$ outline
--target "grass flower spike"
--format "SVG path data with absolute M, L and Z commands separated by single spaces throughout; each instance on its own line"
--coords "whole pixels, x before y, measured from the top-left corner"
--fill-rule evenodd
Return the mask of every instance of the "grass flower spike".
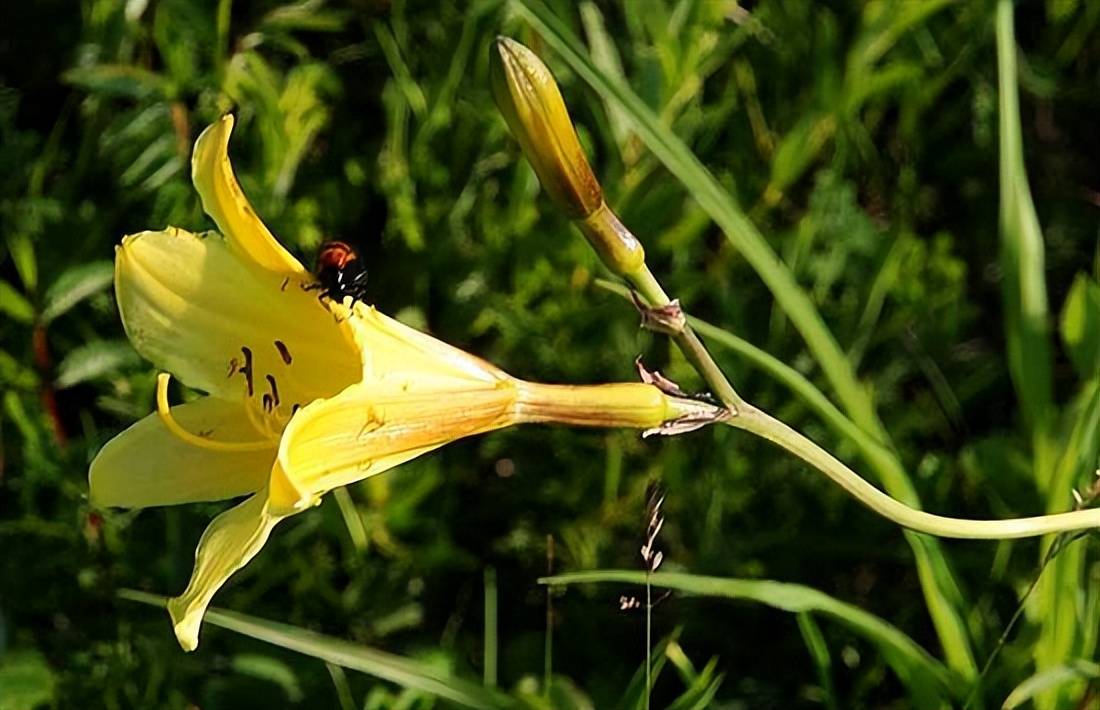
M 578 425 L 634 427 L 672 434 L 718 418 L 722 412 L 706 403 L 670 395 L 644 382 L 588 386 L 545 385 L 519 380 L 480 359 L 405 326 L 360 303 L 347 308 L 304 290 L 315 281 L 311 273 L 275 240 L 248 203 L 233 174 L 226 152 L 234 118 L 226 116 L 199 136 L 192 159 L 193 182 L 220 232 L 196 234 L 175 228 L 129 235 L 116 250 L 115 290 L 124 326 L 136 349 L 163 370 L 208 396 L 172 407 L 168 401 L 168 374 L 158 380 L 157 410 L 109 442 L 90 465 L 90 499 L 97 506 L 144 507 L 249 496 L 214 519 L 199 542 L 191 583 L 168 607 L 182 647 L 194 650 L 205 608 L 227 578 L 257 554 L 278 522 L 317 503 L 327 491 L 384 471 L 456 439 L 520 423 L 553 422 Z

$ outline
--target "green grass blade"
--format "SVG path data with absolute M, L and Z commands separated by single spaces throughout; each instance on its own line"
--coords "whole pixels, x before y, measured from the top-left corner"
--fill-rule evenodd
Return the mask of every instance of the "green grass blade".
M 210 624 L 345 668 L 359 671 L 394 683 L 398 685 L 434 695 L 464 707 L 488 710 L 515 707 L 516 703 L 506 696 L 453 676 L 434 667 L 411 659 L 327 636 L 289 625 L 262 619 L 239 613 L 212 608 L 206 613 L 205 621 Z M 165 597 L 132 590 L 119 590 L 119 597 L 163 608 L 166 601 Z
M 1003 702 L 1002 710 L 1011 710 L 1034 700 L 1043 692 L 1055 689 L 1068 683 L 1078 683 L 1083 680 L 1095 680 L 1100 677 L 1100 666 L 1095 663 L 1084 661 L 1078 661 L 1072 664 L 1057 666 L 1040 672 L 1033 675 L 1018 685 Z
M 824 696 L 823 701 L 828 710 L 837 710 L 839 706 L 834 684 L 832 678 L 832 660 L 827 644 L 818 624 L 810 612 L 800 612 L 797 616 L 799 627 L 805 643 L 813 661 L 818 674 L 819 682 Z
M 1034 473 L 1039 489 L 1047 493 L 1047 511 L 1065 510 L 1069 505 L 1067 484 L 1073 483 L 1056 460 L 1060 445 L 1053 440 L 1053 414 L 1052 347 L 1050 339 L 1043 238 L 1030 191 L 1024 160 L 1019 105 L 1013 1 L 998 0 L 996 11 L 996 31 L 1000 157 L 1000 214 L 1002 289 L 1009 369 L 1023 416 L 1032 433 L 1035 460 Z M 1041 632 L 1033 651 L 1039 673 L 1063 666 L 1072 656 L 1078 634 L 1079 605 L 1078 585 L 1085 559 L 1078 545 L 1054 561 L 1040 588 L 1038 617 L 1041 621 Z M 1062 681 L 1048 692 L 1040 693 L 1035 701 L 1038 708 L 1056 708 L 1069 699 L 1069 690 Z
M 496 687 L 498 679 L 497 663 L 498 659 L 498 594 L 496 572 L 495 568 L 487 567 L 484 571 L 484 617 L 483 640 L 483 674 L 484 684 L 488 687 Z
M 658 641 L 653 647 L 647 658 L 639 665 L 622 695 L 617 706 L 618 710 L 644 710 L 650 689 L 647 685 L 646 663 L 649 663 L 649 674 L 651 682 L 656 684 L 669 659 L 667 651 L 669 646 L 678 640 L 682 630 L 677 628 L 666 637 Z
M 935 708 L 957 695 L 961 689 L 953 673 L 899 629 L 880 618 L 810 587 L 767 580 L 751 580 L 672 573 L 649 574 L 649 581 L 653 586 L 702 596 L 717 597 L 757 602 L 791 613 L 818 613 L 839 622 L 874 645 L 908 689 L 915 706 Z M 598 570 L 545 577 L 539 580 L 540 584 L 561 585 L 588 583 L 622 583 L 644 585 L 647 578 L 645 572 L 628 570 Z
M 1047 295 L 1044 268 L 1044 243 L 1030 191 L 1024 162 L 1017 85 L 1016 48 L 1012 0 L 999 0 L 996 13 L 996 35 L 999 91 L 1001 264 L 1003 272 L 1002 296 L 1004 301 L 1010 371 L 1024 415 L 1033 428 L 1045 426 L 1052 403 L 1051 345 L 1049 339 Z
M 85 299 L 106 289 L 112 284 L 114 275 L 114 265 L 109 261 L 96 261 L 74 266 L 62 274 L 50 287 L 47 291 L 42 312 L 40 317 L 43 323 L 48 323 L 66 312 Z
M 33 322 L 34 318 L 34 308 L 30 301 L 13 286 L 5 280 L 0 279 L 0 312 L 15 322 L 26 324 Z

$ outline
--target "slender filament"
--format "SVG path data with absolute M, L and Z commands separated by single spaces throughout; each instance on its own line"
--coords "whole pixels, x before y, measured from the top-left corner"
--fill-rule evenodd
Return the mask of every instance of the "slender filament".
M 248 442 L 231 442 L 217 441 L 210 438 L 194 434 L 186 430 L 172 415 L 168 398 L 168 387 L 171 377 L 170 373 L 159 373 L 157 380 L 157 390 L 156 395 L 158 416 L 167 429 L 175 436 L 181 440 L 191 445 L 216 451 L 235 452 L 244 452 L 271 449 L 276 443 L 271 439 Z

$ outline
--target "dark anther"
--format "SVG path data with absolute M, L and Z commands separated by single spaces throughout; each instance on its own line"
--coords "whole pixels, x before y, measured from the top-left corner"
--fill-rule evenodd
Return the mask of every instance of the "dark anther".
M 302 406 L 298 403 L 294 403 L 292 406 L 291 411 L 291 416 L 293 416 L 301 407 Z
M 228 369 L 226 377 L 228 379 L 238 372 L 238 368 L 240 367 L 240 361 L 234 356 L 229 362 Z
M 289 283 L 290 279 L 289 277 L 285 277 L 280 287 L 280 291 L 285 291 Z
M 281 358 L 285 364 L 289 365 L 292 361 L 292 357 L 286 345 L 280 340 L 275 340 L 274 344 L 279 353 Z
M 274 408 L 272 396 L 266 393 L 263 395 L 262 402 L 264 411 L 270 413 Z
M 247 384 L 247 393 L 250 398 L 254 393 L 253 379 L 252 352 L 248 347 L 242 346 L 241 350 L 245 359 L 245 365 L 238 370 L 245 376 Z
M 276 407 L 280 404 L 280 398 L 278 392 L 275 378 L 268 373 L 265 377 L 270 387 L 271 393 L 271 397 Z

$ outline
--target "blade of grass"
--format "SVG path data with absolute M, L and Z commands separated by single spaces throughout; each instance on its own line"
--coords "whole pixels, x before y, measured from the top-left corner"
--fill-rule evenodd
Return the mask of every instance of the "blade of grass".
M 360 555 L 365 553 L 369 544 L 369 537 L 358 510 L 354 501 L 346 488 L 341 487 L 334 490 L 333 495 L 356 553 Z
M 1013 3 L 1009 0 L 999 0 L 996 12 L 996 35 L 998 70 L 1000 156 L 1000 209 L 1002 286 L 1010 371 L 1024 415 L 1033 429 L 1044 424 L 1052 404 L 1051 345 L 1049 341 L 1047 293 L 1045 284 L 1043 239 L 1031 195 L 1024 163 L 1017 86 L 1016 55 L 1013 20 Z
M 711 217 L 764 282 L 805 341 L 845 410 L 856 424 L 877 440 L 888 442 L 888 437 L 866 389 L 860 384 L 847 359 L 807 294 L 733 199 L 691 151 L 630 88 L 601 71 L 586 54 L 581 43 L 556 15 L 538 0 L 522 0 L 515 5 L 546 41 L 606 102 L 619 106 L 645 144 L 682 184 L 686 190 Z M 950 666 L 969 678 L 978 674 L 968 632 L 959 610 L 966 607 L 939 542 L 905 533 L 912 549 L 928 608 Z M 891 495 L 912 507 L 920 507 L 918 497 L 910 479 L 895 456 L 887 465 L 874 466 L 881 482 Z
M 668 646 L 678 640 L 682 630 L 677 628 L 667 637 L 657 642 L 648 656 L 635 672 L 630 682 L 621 697 L 618 706 L 619 710 L 643 710 L 647 699 L 651 690 L 650 683 L 659 678 L 669 658 L 667 652 Z M 651 678 L 647 678 L 647 663 Z M 547 579 L 555 579 L 554 576 Z
M 346 676 L 341 666 L 326 662 L 325 666 L 329 673 L 332 680 L 339 704 L 341 710 L 355 710 L 356 704 Z
M 1056 666 L 1031 676 L 1017 686 L 1002 703 L 1002 710 L 1011 710 L 1033 700 L 1043 692 L 1055 689 L 1068 683 L 1079 683 L 1083 680 L 1095 680 L 1100 677 L 1100 665 L 1095 663 L 1082 660 L 1078 660 L 1071 664 Z
M 468 681 L 457 678 L 432 666 L 407 658 L 320 634 L 300 628 L 239 613 L 212 608 L 206 614 L 205 621 L 216 626 L 339 666 L 369 674 L 408 688 L 431 694 L 465 707 L 489 710 L 514 707 L 515 703 L 506 696 Z M 165 607 L 168 598 L 135 590 L 123 589 L 117 593 L 120 598 L 160 607 Z
M 935 708 L 952 699 L 961 690 L 954 674 L 903 632 L 880 618 L 810 587 L 767 580 L 752 580 L 673 573 L 656 573 L 647 575 L 652 586 L 708 597 L 718 597 L 757 602 L 791 613 L 819 613 L 834 619 L 876 646 L 886 661 L 909 690 L 916 706 Z M 620 583 L 644 585 L 647 577 L 643 571 L 621 570 L 597 570 L 559 575 L 539 579 L 539 584 L 560 585 L 588 583 Z
M 497 618 L 498 608 L 496 569 L 488 566 L 484 571 L 484 617 L 483 644 L 484 686 L 492 688 L 497 686 L 498 636 Z
M 824 699 L 825 706 L 830 710 L 837 710 L 839 706 L 832 677 L 832 663 L 831 656 L 826 642 L 818 624 L 811 613 L 801 611 L 797 616 L 799 627 L 805 643 L 816 668 Z
M 1014 7 L 1011 0 L 998 0 L 996 8 L 1000 174 L 1000 214 L 1002 289 L 1009 369 L 1022 413 L 1031 432 L 1035 478 L 1040 490 L 1047 492 L 1047 512 L 1064 511 L 1069 504 L 1069 476 L 1060 475 L 1056 452 L 1060 447 L 1053 432 L 1054 411 L 1051 355 L 1043 238 L 1030 191 L 1023 154 L 1016 59 L 1018 50 L 1014 33 Z M 1077 637 L 1080 613 L 1079 584 L 1085 557 L 1077 548 L 1072 553 L 1059 556 L 1041 585 L 1039 598 L 1041 630 L 1033 651 L 1039 673 L 1064 665 L 1072 656 Z M 1035 700 L 1037 709 L 1059 707 L 1071 697 L 1064 683 L 1040 695 Z M 1044 540 L 1044 553 L 1054 541 L 1053 537 Z

